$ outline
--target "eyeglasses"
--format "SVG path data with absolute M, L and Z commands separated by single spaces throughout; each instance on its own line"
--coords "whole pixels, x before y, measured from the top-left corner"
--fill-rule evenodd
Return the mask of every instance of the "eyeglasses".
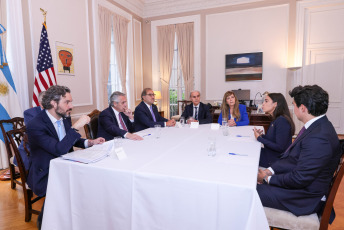
M 145 94 L 152 97 L 156 95 L 157 94 Z

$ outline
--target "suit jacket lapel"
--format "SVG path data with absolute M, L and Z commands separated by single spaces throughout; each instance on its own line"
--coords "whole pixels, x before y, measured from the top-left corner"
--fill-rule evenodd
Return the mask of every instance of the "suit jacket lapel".
M 144 102 L 143 101 L 141 102 L 143 107 L 145 108 L 143 109 L 147 112 L 145 113 L 149 113 L 148 114 L 152 120 L 154 120 L 150 110 Z M 154 113 L 154 108 L 153 111 Z
M 59 140 L 58 135 L 54 126 L 50 119 L 46 113 L 48 111 L 44 110 L 42 112 L 43 123 L 44 121 L 46 124 L 46 126 L 51 133 L 52 133 L 54 137 L 56 137 L 57 140 Z
M 110 113 L 111 113 L 114 119 L 115 124 L 119 127 L 119 126 L 115 113 L 112 108 L 113 107 L 109 106 Z

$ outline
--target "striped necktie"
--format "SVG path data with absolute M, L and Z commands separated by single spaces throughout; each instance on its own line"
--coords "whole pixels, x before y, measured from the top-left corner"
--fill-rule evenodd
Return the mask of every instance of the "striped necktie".
M 123 129 L 123 130 L 128 131 L 128 130 L 122 118 L 121 113 L 119 113 L 119 117 L 120 123 Z
M 150 109 L 154 122 L 156 122 L 156 118 L 153 111 L 152 106 L 151 104 Z
M 194 107 L 195 109 L 195 120 L 198 120 L 198 107 Z

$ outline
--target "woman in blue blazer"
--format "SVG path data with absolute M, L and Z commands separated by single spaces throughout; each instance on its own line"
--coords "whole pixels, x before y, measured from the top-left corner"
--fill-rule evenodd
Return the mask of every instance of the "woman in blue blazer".
M 261 149 L 261 152 L 259 165 L 266 168 L 280 158 L 281 154 L 285 152 L 292 142 L 292 137 L 295 131 L 295 126 L 292 120 L 287 103 L 284 96 L 279 93 L 269 93 L 265 98 L 262 107 L 263 111 L 268 114 L 272 116 L 272 121 L 265 135 L 262 134 L 263 130 L 258 130 L 254 127 L 254 134 L 257 140 L 263 144 L 264 144 L 264 148 Z
M 231 126 L 244 126 L 249 124 L 249 120 L 245 105 L 239 104 L 239 102 L 237 98 L 234 93 L 235 92 L 229 91 L 227 91 L 224 95 L 221 107 L 221 112 L 218 119 L 218 123 L 222 126 L 222 119 L 223 117 L 228 119 L 228 125 Z

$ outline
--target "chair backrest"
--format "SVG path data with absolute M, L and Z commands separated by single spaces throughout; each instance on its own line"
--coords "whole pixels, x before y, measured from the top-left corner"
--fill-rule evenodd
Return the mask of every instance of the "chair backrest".
M 20 145 L 22 141 L 27 140 L 26 133 L 26 128 L 24 125 L 22 128 L 18 129 L 14 129 L 7 132 L 7 137 L 9 141 L 10 147 L 15 156 L 17 160 L 18 167 L 20 172 L 20 175 L 23 187 L 25 187 L 26 179 L 28 172 L 25 168 L 23 160 L 19 151 L 18 148 Z M 25 146 L 24 149 L 27 153 L 29 155 L 28 149 Z
M 1 131 L 5 144 L 8 157 L 9 160 L 13 155 L 13 154 L 10 147 L 10 143 L 6 133 L 8 129 L 9 130 L 14 130 L 19 129 L 25 126 L 24 122 L 24 118 L 20 117 L 14 117 L 14 118 L 6 120 L 0 120 L 0 125 Z
M 88 115 L 91 119 L 89 123 L 85 125 L 84 124 L 84 128 L 87 140 L 88 139 L 95 139 L 97 137 L 98 125 L 98 120 L 100 112 L 99 110 L 95 109 L 89 114 Z
M 178 106 L 177 111 L 177 113 L 178 115 L 183 113 L 184 110 L 186 106 L 192 103 L 192 101 L 184 100 L 180 100 L 182 101 L 177 101 Z M 181 111 L 180 113 L 179 109 L 181 103 Z
M 340 140 L 341 151 L 342 153 L 338 167 L 334 174 L 330 187 L 329 191 L 325 205 L 321 218 L 320 225 L 320 230 L 323 230 L 328 229 L 328 225 L 335 197 L 340 184 L 344 174 L 344 169 L 343 165 L 344 157 L 344 140 Z

